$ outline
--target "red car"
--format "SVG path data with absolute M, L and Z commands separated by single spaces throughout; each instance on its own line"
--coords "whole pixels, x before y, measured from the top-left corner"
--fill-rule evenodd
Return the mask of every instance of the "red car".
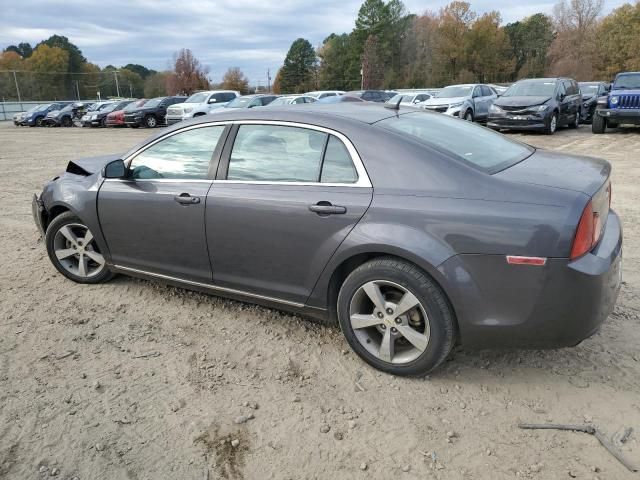
M 133 102 L 128 105 L 124 109 L 115 111 L 108 114 L 106 120 L 106 126 L 108 127 L 125 126 L 124 118 L 125 112 L 130 109 L 135 109 L 140 107 L 144 105 L 147 101 L 147 99 L 140 99 L 140 100 Z

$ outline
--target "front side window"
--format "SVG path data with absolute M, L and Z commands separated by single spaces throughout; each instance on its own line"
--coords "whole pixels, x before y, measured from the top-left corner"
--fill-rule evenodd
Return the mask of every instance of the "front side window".
M 417 140 L 424 144 L 447 152 L 454 157 L 488 173 L 494 173 L 521 161 L 528 157 L 534 152 L 533 148 L 510 139 L 489 129 L 443 115 L 425 112 L 415 112 L 392 117 L 379 121 L 377 125 Z
M 133 179 L 207 179 L 211 159 L 225 127 L 221 126 L 209 126 L 188 130 L 171 135 L 148 148 L 133 158 L 129 168 L 129 177 Z

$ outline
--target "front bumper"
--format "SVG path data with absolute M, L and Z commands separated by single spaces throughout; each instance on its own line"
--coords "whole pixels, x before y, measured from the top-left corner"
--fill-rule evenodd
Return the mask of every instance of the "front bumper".
M 607 119 L 615 123 L 623 124 L 627 124 L 640 125 L 640 109 L 610 109 L 596 108 L 595 114 Z
M 125 124 L 129 126 L 141 126 L 143 121 L 144 116 L 125 116 L 124 121 Z
M 422 106 L 425 110 L 443 114 L 455 117 L 459 117 L 462 106 L 461 105 L 454 107 L 449 107 L 445 108 L 438 106 Z
M 189 117 L 185 114 L 186 115 L 166 115 L 165 120 L 166 125 L 172 125 L 180 122 L 184 120 Z
M 490 113 L 487 122 L 487 127 L 495 129 L 526 130 L 544 130 L 546 127 L 546 120 L 544 114 L 540 115 L 531 113 L 523 114 L 513 114 L 506 112 L 502 113 Z
M 610 211 L 601 241 L 591 252 L 573 261 L 561 258 L 550 258 L 543 267 L 507 264 L 505 257 L 500 255 L 456 255 L 445 262 L 438 268 L 448 281 L 447 292 L 456 311 L 463 344 L 475 347 L 555 348 L 573 346 L 594 334 L 612 311 L 616 303 L 621 282 L 622 242 L 623 237 L 621 223 L 615 212 Z

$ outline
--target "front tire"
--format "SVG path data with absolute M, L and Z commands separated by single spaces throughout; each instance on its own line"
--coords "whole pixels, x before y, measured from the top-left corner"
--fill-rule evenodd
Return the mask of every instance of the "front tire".
M 66 277 L 78 283 L 89 284 L 101 283 L 110 280 L 114 275 L 108 268 L 104 258 L 89 228 L 72 212 L 66 212 L 56 217 L 48 226 L 45 236 L 45 242 L 48 255 L 55 268 Z
M 474 121 L 473 112 L 469 109 L 465 111 L 463 118 L 466 121 L 472 122 Z
M 391 257 L 382 257 L 368 262 L 355 269 L 346 279 L 340 289 L 337 304 L 338 319 L 343 333 L 350 346 L 362 359 L 373 367 L 388 373 L 401 376 L 424 375 L 434 369 L 444 361 L 453 347 L 455 340 L 455 322 L 453 312 L 442 290 L 429 276 L 413 264 Z
M 553 135 L 557 129 L 558 119 L 558 113 L 554 112 L 548 122 L 545 129 L 545 133 L 548 135 Z
M 147 128 L 154 128 L 156 127 L 158 123 L 156 117 L 153 115 L 148 115 L 145 119 L 144 121 Z
M 71 127 L 72 125 L 72 121 L 70 117 L 65 116 L 65 117 L 62 118 L 61 125 L 64 127 Z
M 597 134 L 602 134 L 605 132 L 606 128 L 606 120 L 601 116 L 596 113 L 593 118 L 592 123 L 592 133 Z

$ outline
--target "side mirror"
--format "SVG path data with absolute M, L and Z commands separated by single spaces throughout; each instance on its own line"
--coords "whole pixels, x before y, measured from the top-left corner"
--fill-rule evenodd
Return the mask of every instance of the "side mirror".
M 613 89 L 613 84 L 611 83 L 609 84 L 607 84 L 605 89 L 608 93 L 609 92 Z
M 558 96 L 558 97 L 560 101 L 564 101 L 565 97 L 566 99 L 566 94 L 562 93 L 561 92 Z
M 122 178 L 125 176 L 126 170 L 124 162 L 121 158 L 113 161 L 109 163 L 104 167 L 103 174 L 103 178 Z

